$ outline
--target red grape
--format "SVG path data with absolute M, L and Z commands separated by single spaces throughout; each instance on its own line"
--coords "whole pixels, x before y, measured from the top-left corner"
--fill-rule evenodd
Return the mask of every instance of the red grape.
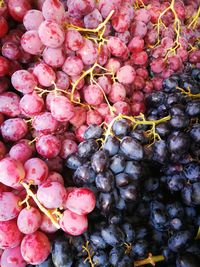
M 36 10 L 32 9 L 28 11 L 25 15 L 23 19 L 23 23 L 25 28 L 29 31 L 30 30 L 38 30 L 38 29 L 40 25 L 44 20 L 42 12 L 38 10 Z
M 127 48 L 125 44 L 117 37 L 110 37 L 110 38 L 107 43 L 108 49 L 111 53 L 113 55 L 117 57 L 123 57 L 127 52 Z
M 59 153 L 61 148 L 61 144 L 58 138 L 57 137 L 50 134 L 48 135 L 43 135 L 39 137 L 38 138 L 36 142 L 36 149 L 38 153 L 42 156 L 46 158 L 55 158 Z
M 24 0 L 9 0 L 8 3 L 8 7 L 10 15 L 17 21 L 22 22 L 23 20 L 23 18 L 27 11 L 31 9 L 31 6 L 30 1 Z
M 50 172 L 46 180 L 46 181 L 57 182 L 62 183 L 60 184 L 64 185 L 64 180 L 61 174 L 57 173 L 59 172 L 51 171 L 53 172 Z
M 16 246 L 18 247 L 5 249 L 1 257 L 1 266 L 4 267 L 4 266 L 9 267 L 26 267 L 26 263 L 23 258 L 21 254 L 21 250 L 20 246 Z
M 15 117 L 19 115 L 20 114 L 20 110 L 19 105 L 20 100 L 19 96 L 12 92 L 6 92 L 0 95 L 0 112 L 5 115 L 9 117 Z
M 58 121 L 52 116 L 50 112 L 42 112 L 44 113 L 40 113 L 40 114 L 33 117 L 32 125 L 35 130 L 43 134 L 49 134 L 55 132 L 58 127 Z
M 93 84 L 92 84 L 88 86 L 84 89 L 84 97 L 86 102 L 90 105 L 94 105 L 96 106 L 102 103 L 104 98 L 102 91 L 97 85 Z
M 50 65 L 49 66 L 58 68 L 62 66 L 65 61 L 65 57 L 64 52 L 62 48 L 63 47 L 56 48 L 46 47 L 43 52 L 43 58 L 46 64 Z
M 112 85 L 111 90 L 109 94 L 109 100 L 113 103 L 120 101 L 123 101 L 125 99 L 126 95 L 126 91 L 125 87 L 120 83 L 116 82 L 113 84 Z
M 60 220 L 60 225 L 63 231 L 64 231 L 69 234 L 74 236 L 83 234 L 87 229 L 88 225 L 87 215 L 79 215 L 69 210 L 65 210 L 61 219 Z
M 1 126 L 1 133 L 4 139 L 4 140 L 9 141 L 17 141 L 21 139 L 27 134 L 28 130 L 27 124 L 25 123 L 23 119 L 19 118 L 13 118 L 11 119 L 5 120 Z
M 63 4 L 58 0 L 46 0 L 43 5 L 42 8 L 42 13 L 45 19 L 53 20 L 54 21 L 58 23 L 61 23 L 64 18 L 65 14 L 65 10 Z
M 0 15 L 0 38 L 4 37 L 8 31 L 8 24 L 6 20 L 3 16 Z
M 22 114 L 28 117 L 34 116 L 39 114 L 43 109 L 44 105 L 44 101 L 42 97 L 38 96 L 34 91 L 33 93 L 24 95 L 21 99 L 20 102 L 20 109 Z
M 54 81 L 55 83 L 56 76 L 54 71 L 51 67 L 44 63 L 40 63 L 34 68 L 33 73 L 37 78 L 39 83 L 43 86 L 47 87 L 51 86 Z
M 9 42 L 5 42 L 3 46 L 2 47 L 2 55 L 7 58 L 13 60 L 18 60 L 20 56 L 20 50 L 17 44 Z
M 72 51 L 76 51 L 80 49 L 83 45 L 84 44 L 84 40 L 81 34 L 77 31 L 72 29 L 68 29 L 66 33 L 65 43 L 65 47 L 71 49 Z
M 44 214 L 42 214 L 42 219 L 40 227 L 41 230 L 46 233 L 55 233 L 57 230 L 58 232 L 58 230 L 48 217 Z
M 85 39 L 84 42 L 83 46 L 77 51 L 77 54 L 82 60 L 85 65 L 89 65 L 94 64 L 97 59 L 98 55 L 98 52 L 97 45 L 93 42 L 91 40 Z
M 21 208 L 19 205 L 19 203 L 21 199 L 12 192 L 2 192 L 1 194 L 0 192 L 0 197 L 1 201 L 0 202 L 0 221 L 7 221 L 16 218 L 20 212 Z
M 65 61 L 62 67 L 62 70 L 66 73 L 71 76 L 76 76 L 80 75 L 82 71 L 84 66 L 82 61 L 79 57 L 75 56 L 69 56 Z
M 76 142 L 72 140 L 66 139 L 62 142 L 60 154 L 60 156 L 65 159 L 70 155 L 73 153 L 77 152 L 78 146 Z
M 24 50 L 30 54 L 34 55 L 38 55 L 39 54 L 43 51 L 44 47 L 44 46 L 40 39 L 37 31 L 35 30 L 30 30 L 26 32 L 25 32 L 22 37 L 21 40 L 21 45 Z
M 9 152 L 9 156 L 14 159 L 19 161 L 23 163 L 28 160 L 32 156 L 33 152 L 31 145 L 29 145 L 29 143 L 30 141 L 25 139 L 21 139 L 19 142 L 12 146 Z
M 120 83 L 125 84 L 129 84 L 133 83 L 134 80 L 136 75 L 135 69 L 131 66 L 130 65 L 126 65 L 122 67 L 118 70 L 117 74 L 117 78 L 119 82 Z
M 43 233 L 39 231 L 36 231 L 35 233 L 27 235 L 23 238 L 21 245 L 21 252 L 22 256 L 26 262 L 32 264 L 36 265 L 41 263 L 46 260 L 50 252 L 50 243 L 46 235 Z
M 5 57 L 1 56 L 0 57 L 0 77 L 7 75 L 9 72 L 9 62 Z
M 48 167 L 46 163 L 42 160 L 38 158 L 32 158 L 28 160 L 27 160 L 24 165 L 24 168 L 26 172 L 26 181 L 33 181 L 35 185 L 39 185 L 43 183 L 46 179 L 48 176 Z

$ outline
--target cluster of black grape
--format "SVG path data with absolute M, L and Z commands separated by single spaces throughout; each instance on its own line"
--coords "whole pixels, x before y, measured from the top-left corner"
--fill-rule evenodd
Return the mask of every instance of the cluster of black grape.
M 89 216 L 89 228 L 85 234 L 75 237 L 59 235 L 53 242 L 51 257 L 38 267 L 64 267 L 68 266 L 83 267 L 95 266 L 104 267 L 125 267 L 140 266 L 156 262 L 156 266 L 179 267 L 198 267 L 200 262 L 200 227 L 200 166 L 199 162 L 200 150 L 200 109 L 199 90 L 197 85 L 200 80 L 200 69 L 195 69 L 182 75 L 174 75 L 164 81 L 162 92 L 152 93 L 146 99 L 147 108 L 146 121 L 161 121 L 154 128 L 158 138 L 152 143 L 152 137 L 148 133 L 151 126 L 144 123 L 134 128 L 128 119 L 122 118 L 114 122 L 108 136 L 105 133 L 105 129 L 92 124 L 85 133 L 85 141 L 79 144 L 78 152 L 68 157 L 65 164 L 73 173 L 73 181 L 68 182 L 74 185 L 88 187 L 96 194 L 97 203 L 95 209 Z M 170 116 L 168 120 L 162 122 L 162 117 Z

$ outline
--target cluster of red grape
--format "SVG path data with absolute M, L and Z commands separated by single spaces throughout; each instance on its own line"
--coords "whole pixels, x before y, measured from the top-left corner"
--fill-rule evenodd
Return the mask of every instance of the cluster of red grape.
M 1 259 L 2 266 L 7 266 L 10 257 L 15 257 L 19 267 L 26 266 L 27 263 L 36 264 L 40 264 L 46 259 L 50 252 L 50 242 L 45 234 L 54 233 L 60 228 L 65 232 L 72 235 L 80 235 L 87 229 L 88 225 L 87 214 L 91 212 L 95 206 L 95 197 L 93 192 L 86 188 L 81 188 L 71 187 L 65 188 L 63 176 L 56 172 L 49 172 L 48 167 L 44 161 L 38 158 L 31 158 L 24 163 L 24 166 L 21 162 L 10 157 L 6 157 L 0 161 L 1 178 L 0 197 L 0 248 L 4 250 Z M 34 185 L 32 189 L 31 185 Z
M 1 267 L 5 267 L 13 256 L 18 261 L 9 263 L 9 267 L 24 267 L 26 263 L 39 264 L 45 260 L 50 250 L 50 244 L 45 233 L 53 233 L 59 228 L 72 235 L 80 235 L 88 228 L 87 214 L 91 212 L 95 206 L 95 197 L 91 190 L 84 188 L 65 187 L 69 183 L 61 176 L 63 169 L 63 160 L 78 151 L 78 142 L 83 141 L 86 129 L 92 124 L 107 125 L 118 116 L 137 116 L 145 112 L 144 98 L 154 90 L 161 90 L 163 80 L 176 72 L 181 72 L 188 63 L 198 67 L 200 62 L 199 39 L 199 0 L 178 1 L 140 0 L 18 0 L 0 0 L 0 135 L 0 250 L 2 248 Z

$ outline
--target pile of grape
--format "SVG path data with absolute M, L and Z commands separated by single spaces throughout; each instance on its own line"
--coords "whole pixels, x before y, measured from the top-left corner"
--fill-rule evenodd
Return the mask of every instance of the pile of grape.
M 200 257 L 200 92 L 200 37 L 200 0 L 32 0 L 0 0 L 0 267 L 96 267 L 124 267 L 152 265 L 167 267 L 199 267 Z

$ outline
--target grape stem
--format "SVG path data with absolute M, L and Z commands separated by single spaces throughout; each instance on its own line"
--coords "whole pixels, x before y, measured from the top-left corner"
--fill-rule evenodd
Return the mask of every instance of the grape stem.
M 86 263 L 88 261 L 91 267 L 95 267 L 95 263 L 93 263 L 92 258 L 93 254 L 94 254 L 89 247 L 89 241 L 87 241 L 85 246 L 84 244 L 82 247 L 83 248 L 82 252 L 86 252 L 87 254 L 87 256 L 85 260 L 84 259 L 84 263 Z
M 0 0 L 0 8 L 2 8 L 6 5 L 5 4 L 4 0 Z
M 194 30 L 196 28 L 198 20 L 200 16 L 200 4 L 197 11 L 197 12 L 192 18 L 192 20 L 188 26 L 189 30 L 191 28 Z
M 167 13 L 170 9 L 174 16 L 174 21 L 173 25 L 176 36 L 173 46 L 169 48 L 167 48 L 165 57 L 165 61 L 168 58 L 169 54 L 175 54 L 176 50 L 180 47 L 181 47 L 181 45 L 179 41 L 180 34 L 181 28 L 181 23 L 176 12 L 174 7 L 175 1 L 176 0 L 172 0 L 170 5 L 162 12 L 160 14 L 158 18 L 158 20 L 156 24 L 157 28 L 157 33 L 158 37 L 157 41 L 155 45 L 149 47 L 153 48 L 160 44 L 160 29 L 162 24 L 166 29 L 166 27 L 162 20 L 163 15 Z
M 40 210 L 48 217 L 58 230 L 59 228 L 60 230 L 60 225 L 58 223 L 56 219 L 51 213 L 51 212 L 46 209 L 39 201 L 37 198 L 37 196 L 31 191 L 30 187 L 31 186 L 25 183 L 26 182 L 20 181 L 21 185 L 25 188 L 27 195 L 26 199 L 27 198 L 32 197 L 35 202 Z
M 143 265 L 152 264 L 150 265 L 155 266 L 156 262 L 159 262 L 164 260 L 164 257 L 162 255 L 154 256 L 150 253 L 149 254 L 148 258 L 141 260 L 139 260 L 134 262 L 134 267 L 143 266 Z

